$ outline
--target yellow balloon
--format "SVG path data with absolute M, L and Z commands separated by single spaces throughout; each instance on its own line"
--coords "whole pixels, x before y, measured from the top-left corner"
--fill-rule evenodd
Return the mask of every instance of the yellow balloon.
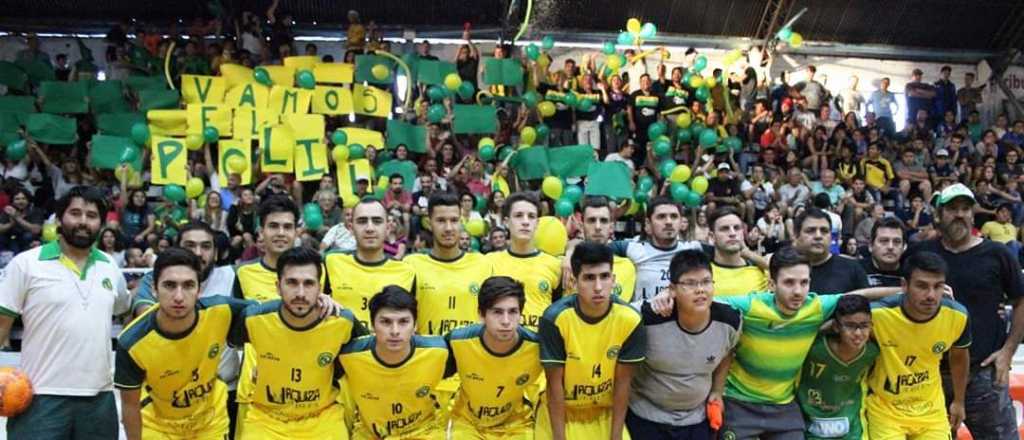
M 447 88 L 452 91 L 456 91 L 462 83 L 461 77 L 456 73 L 449 73 L 444 79 L 444 83 Z
M 556 110 L 555 106 L 552 102 L 548 101 L 543 101 L 538 104 L 538 109 L 542 117 L 550 117 L 554 115 Z
M 479 140 L 478 145 L 478 149 L 483 147 L 487 145 L 494 146 L 495 146 L 495 141 L 490 137 L 484 137 Z
M 535 245 L 539 250 L 554 256 L 560 256 L 564 254 L 566 243 L 567 245 L 567 232 L 564 226 L 559 219 L 551 216 L 544 216 L 539 219 L 537 228 L 534 239 Z
M 349 147 L 344 145 L 336 145 L 332 150 L 332 157 L 336 163 L 342 163 L 347 161 L 349 157 L 350 151 Z
M 726 54 L 725 59 L 725 64 L 727 67 L 731 65 L 737 61 L 742 57 L 742 52 L 738 49 L 733 49 Z
M 704 85 L 704 78 L 699 75 L 694 75 L 690 77 L 689 85 L 693 88 L 695 89 L 699 88 Z
M 543 179 L 542 184 L 542 190 L 543 194 L 553 200 L 558 200 L 562 194 L 563 188 L 562 182 L 558 177 L 552 176 L 548 176 Z
M 54 223 L 48 223 L 43 226 L 42 231 L 42 238 L 44 242 L 51 242 L 56 240 L 58 235 L 57 229 L 57 225 Z
M 614 54 L 606 58 L 606 64 L 611 70 L 616 70 L 622 67 L 622 58 L 620 58 L 618 54 Z
M 793 48 L 800 48 L 803 44 L 804 40 L 801 34 L 795 32 L 790 36 L 789 43 Z
M 204 193 L 205 186 L 202 180 L 198 178 L 194 177 L 188 180 L 185 188 L 187 197 L 191 199 L 197 198 Z
M 631 18 L 627 21 L 627 25 L 626 27 L 628 32 L 635 34 L 639 34 L 642 28 L 642 25 L 639 19 L 635 18 Z
M 230 172 L 234 174 L 242 174 L 247 170 L 249 165 L 243 157 L 238 155 L 234 155 L 229 157 L 227 163 L 227 167 Z
M 639 211 L 640 203 L 636 202 L 635 200 L 631 200 L 628 208 L 626 212 L 625 211 L 625 215 L 630 216 L 635 214 Z
M 710 88 L 714 88 L 717 84 L 717 79 L 713 76 L 710 75 L 704 78 L 704 85 L 710 89 Z
M 690 185 L 692 190 L 700 195 L 704 195 L 707 190 L 709 181 L 703 176 L 698 176 L 693 178 L 693 180 Z
M 522 129 L 520 133 L 520 139 L 523 144 L 531 145 L 535 142 L 536 138 L 536 131 L 533 127 L 527 126 Z
M 679 114 L 676 119 L 676 123 L 677 127 L 682 128 L 687 128 L 691 125 L 692 121 L 692 115 L 687 111 Z
M 685 165 L 677 165 L 671 172 L 669 180 L 672 182 L 686 182 L 690 178 L 691 174 L 691 170 L 689 166 Z
M 343 208 L 351 208 L 355 206 L 358 202 L 358 198 L 354 195 L 345 195 L 340 197 L 341 199 Z M 426 217 L 423 218 L 424 223 L 428 223 Z M 429 227 L 425 225 L 425 229 L 429 229 Z
M 484 235 L 486 231 L 486 226 L 485 222 L 481 219 L 473 219 L 466 222 L 464 227 L 469 235 L 473 237 L 480 237 Z
M 389 70 L 386 65 L 381 64 L 377 64 L 372 67 L 371 72 L 374 78 L 378 80 L 384 80 L 388 78 L 389 74 Z
M 185 141 L 186 146 L 189 151 L 198 151 L 203 146 L 204 140 L 202 134 L 193 133 L 186 136 Z

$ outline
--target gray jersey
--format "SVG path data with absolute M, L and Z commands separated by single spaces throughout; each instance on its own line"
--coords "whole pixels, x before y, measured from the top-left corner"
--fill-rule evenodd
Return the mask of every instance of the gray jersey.
M 669 265 L 676 253 L 685 250 L 702 250 L 702 244 L 696 241 L 678 242 L 671 248 L 661 248 L 648 241 L 639 241 L 619 240 L 612 243 L 616 255 L 624 256 L 630 259 L 636 267 L 636 281 L 632 304 L 638 308 L 644 301 L 652 298 L 669 285 Z
M 647 340 L 647 358 L 636 371 L 632 383 L 629 407 L 638 416 L 649 421 L 676 426 L 687 426 L 702 422 L 705 418 L 705 403 L 711 388 L 713 372 L 723 358 L 729 354 L 738 342 L 742 326 L 740 314 L 729 306 L 721 303 L 711 303 L 711 319 L 707 327 L 699 333 L 691 333 L 678 326 L 676 311 L 669 317 L 663 317 L 653 312 L 646 302 L 642 307 L 643 322 Z

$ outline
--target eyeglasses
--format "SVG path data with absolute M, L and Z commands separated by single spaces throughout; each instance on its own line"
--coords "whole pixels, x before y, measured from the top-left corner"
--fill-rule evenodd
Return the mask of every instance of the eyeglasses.
M 858 331 L 866 331 L 872 328 L 872 322 L 860 323 L 843 323 L 837 321 L 838 326 L 843 329 L 853 332 Z
M 705 279 L 700 281 L 696 280 L 685 280 L 678 283 L 677 284 L 682 286 L 687 289 L 693 289 L 700 288 L 707 289 L 713 286 L 713 279 Z

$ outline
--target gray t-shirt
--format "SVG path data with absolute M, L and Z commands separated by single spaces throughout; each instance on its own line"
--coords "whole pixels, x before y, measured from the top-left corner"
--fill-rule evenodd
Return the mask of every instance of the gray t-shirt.
M 641 303 L 654 297 L 663 289 L 669 286 L 669 266 L 672 259 L 678 252 L 685 250 L 702 250 L 701 243 L 696 241 L 678 241 L 674 246 L 667 248 L 661 248 L 648 241 L 640 241 L 619 240 L 612 242 L 612 248 L 616 255 L 627 257 L 636 265 L 636 277 L 633 301 L 631 303 L 634 307 L 639 308 Z
M 649 303 L 644 303 L 641 310 L 647 339 L 647 359 L 638 367 L 632 382 L 629 409 L 638 416 L 653 422 L 675 426 L 688 426 L 702 422 L 706 416 L 705 404 L 711 388 L 713 372 L 725 356 L 731 352 L 739 340 L 742 326 L 740 313 L 725 304 L 711 303 L 711 319 L 707 327 L 699 333 L 690 333 L 679 326 L 675 310 L 670 317 L 663 317 L 653 312 Z

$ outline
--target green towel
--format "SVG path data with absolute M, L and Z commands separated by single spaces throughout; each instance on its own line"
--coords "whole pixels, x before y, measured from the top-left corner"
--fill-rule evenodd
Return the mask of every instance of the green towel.
M 138 92 L 139 101 L 138 106 L 138 110 L 143 112 L 156 109 L 179 109 L 180 93 L 176 90 L 145 89 Z
M 61 116 L 45 113 L 35 113 L 27 115 L 26 128 L 28 133 L 32 138 L 41 143 L 61 145 L 73 144 L 77 139 L 77 122 L 75 118 Z
M 401 144 L 406 145 L 409 151 L 415 153 L 427 153 L 426 138 L 426 127 L 412 124 L 398 120 L 392 119 L 387 121 L 387 148 L 392 149 Z
M 76 82 L 44 81 L 39 86 L 37 92 L 38 96 L 42 99 L 41 110 L 46 113 L 63 114 L 80 114 L 88 112 L 88 101 L 86 97 L 86 90 L 84 84 Z
M 97 128 L 100 133 L 105 135 L 131 137 L 131 128 L 137 123 L 141 123 L 146 124 L 147 122 L 145 115 L 141 113 L 112 113 L 100 114 L 96 116 L 97 124 Z
M 453 108 L 454 117 L 453 126 L 453 132 L 457 134 L 491 134 L 496 132 L 498 127 L 497 112 L 496 107 L 490 106 L 456 104 Z

